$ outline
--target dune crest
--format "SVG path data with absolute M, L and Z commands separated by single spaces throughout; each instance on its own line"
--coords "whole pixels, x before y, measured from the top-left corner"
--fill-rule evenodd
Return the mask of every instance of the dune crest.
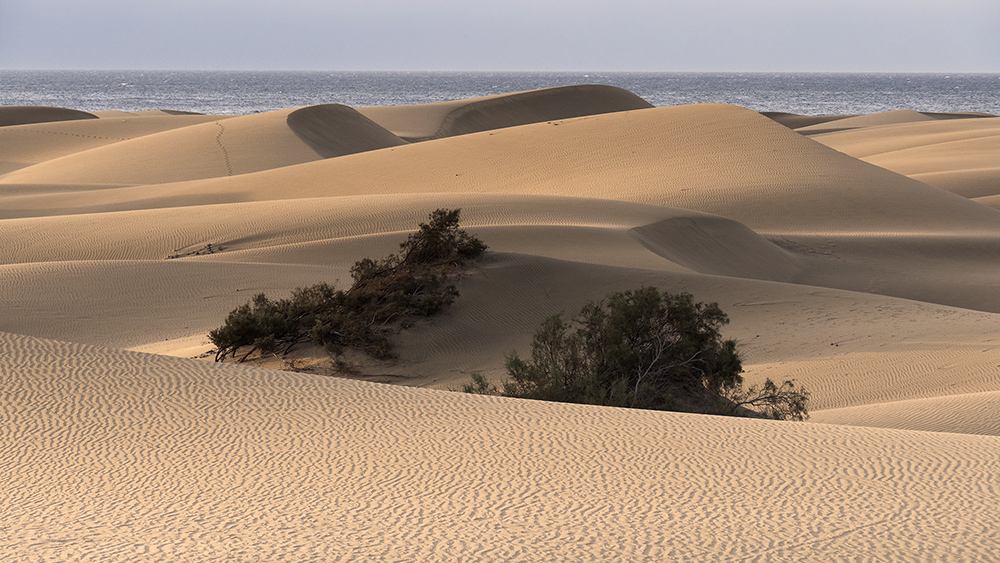
M 902 109 L 866 115 L 849 116 L 830 122 L 822 122 L 794 128 L 797 132 L 808 135 L 841 131 L 871 127 L 929 121 L 935 121 L 934 117 L 917 111 L 906 109 Z
M 288 114 L 286 121 L 293 132 L 323 158 L 328 158 L 407 144 L 405 141 L 394 135 L 352 108 L 334 103 L 298 109 Z
M 591 115 L 652 108 L 651 104 L 627 90 L 603 85 L 578 85 L 552 88 L 417 106 L 398 106 L 359 108 L 363 114 L 409 141 L 420 141 L 529 124 Z
M 779 281 L 793 281 L 803 268 L 801 258 L 767 240 L 740 223 L 720 217 L 694 217 L 673 218 L 632 229 L 642 244 L 654 252 L 672 261 L 702 273 Z
M 65 108 L 46 106 L 5 106 L 0 108 L 0 127 L 38 123 L 90 119 L 97 119 L 96 115 L 86 112 Z

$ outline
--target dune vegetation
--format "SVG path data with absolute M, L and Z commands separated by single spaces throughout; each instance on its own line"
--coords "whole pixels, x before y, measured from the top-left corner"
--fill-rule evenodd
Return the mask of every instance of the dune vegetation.
M 418 231 L 401 243 L 399 252 L 376 260 L 368 258 L 357 261 L 351 268 L 353 284 L 345 290 L 338 290 L 325 282 L 293 290 L 291 298 L 272 300 L 262 293 L 257 294 L 251 301 L 230 312 L 222 326 L 209 332 L 209 338 L 216 347 L 215 360 L 220 361 L 230 356 L 240 363 L 252 355 L 286 355 L 297 345 L 307 341 L 322 346 L 331 355 L 340 356 L 346 347 L 357 349 L 376 359 L 393 358 L 390 334 L 405 327 L 410 317 L 427 317 L 438 313 L 458 296 L 458 290 L 451 281 L 460 274 L 466 262 L 480 257 L 487 248 L 483 242 L 459 228 L 460 210 L 439 209 L 431 213 L 428 223 L 420 223 Z

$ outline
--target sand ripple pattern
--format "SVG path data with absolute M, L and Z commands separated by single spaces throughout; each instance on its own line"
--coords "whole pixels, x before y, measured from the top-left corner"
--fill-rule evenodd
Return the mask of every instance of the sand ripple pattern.
M 812 420 L 818 422 L 889 428 L 894 428 L 1000 436 L 1000 421 L 996 415 L 1000 410 L 1000 392 L 985 392 L 865 405 L 813 412 Z
M 0 549 L 11 560 L 74 561 L 424 561 L 664 561 L 854 561 L 860 553 L 873 560 L 936 561 L 987 560 L 1000 549 L 998 438 L 745 420 L 497 399 L 204 363 L 3 334 L 0 338 L 0 479 L 5 484 L 0 501 Z

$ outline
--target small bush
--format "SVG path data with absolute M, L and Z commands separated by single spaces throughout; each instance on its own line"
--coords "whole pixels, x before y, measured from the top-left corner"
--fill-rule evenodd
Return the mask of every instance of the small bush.
M 465 392 L 567 402 L 638 408 L 736 415 L 741 414 L 801 420 L 807 416 L 806 405 L 809 393 L 787 381 L 779 387 L 769 380 L 762 386 L 743 390 L 742 366 L 735 341 L 721 338 L 720 328 L 730 321 L 716 304 L 695 303 L 691 295 L 662 293 L 652 286 L 637 290 L 611 294 L 604 302 L 587 304 L 572 321 L 568 322 L 558 315 L 546 319 L 534 335 L 530 360 L 524 360 L 515 352 L 506 358 L 506 367 L 509 378 L 498 386 L 490 383 L 481 374 L 474 375 L 472 384 L 464 386 Z
M 460 210 L 438 209 L 431 214 L 429 223 L 421 223 L 417 231 L 400 244 L 400 252 L 377 260 L 366 258 L 355 263 L 351 270 L 353 284 L 348 290 L 338 290 L 325 283 L 296 289 L 289 299 L 270 300 L 262 293 L 231 312 L 223 326 L 210 332 L 209 337 L 216 347 L 216 362 L 232 357 L 241 363 L 253 354 L 289 353 L 297 344 L 308 341 L 324 346 L 331 354 L 338 355 L 348 348 L 358 349 L 377 359 L 393 358 L 389 332 L 407 317 L 430 316 L 439 312 L 458 296 L 457 288 L 450 282 L 467 261 L 480 257 L 488 247 L 480 240 L 459 229 Z

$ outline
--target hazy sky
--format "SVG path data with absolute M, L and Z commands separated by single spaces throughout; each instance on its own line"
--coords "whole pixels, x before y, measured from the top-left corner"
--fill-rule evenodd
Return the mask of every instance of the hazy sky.
M 507 0 L 500 2 L 441 0 L 0 0 L 0 69 L 226 69 L 361 70 L 788 71 L 1000 72 L 1000 0 L 591 0 Z

